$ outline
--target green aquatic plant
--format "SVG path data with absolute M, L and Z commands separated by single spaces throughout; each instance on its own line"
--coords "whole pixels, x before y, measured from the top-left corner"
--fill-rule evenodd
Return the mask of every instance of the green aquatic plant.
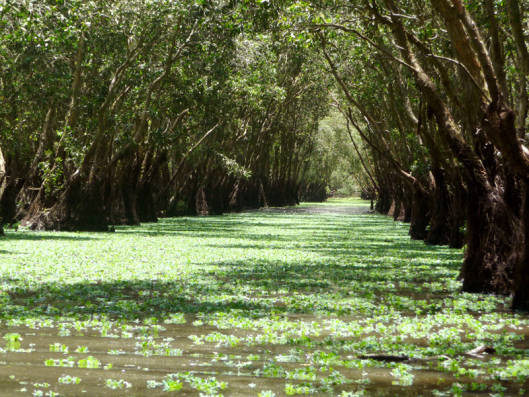
M 258 393 L 258 397 L 276 397 L 276 395 L 273 391 L 269 390 L 265 390 Z
M 6 350 L 11 351 L 15 351 L 20 349 L 22 337 L 19 333 L 8 333 L 3 336 L 3 338 L 5 341 Z
M 101 361 L 96 358 L 92 356 L 87 356 L 89 357 L 78 360 L 77 364 L 79 368 L 83 368 L 96 369 L 100 367 L 101 365 Z
M 377 215 L 332 213 L 333 202 L 313 213 L 274 209 L 213 217 L 162 219 L 156 224 L 117 228 L 114 234 L 79 233 L 7 232 L 0 246 L 6 253 L 0 256 L 0 321 L 5 343 L 0 352 L 14 351 L 1 359 L 0 374 L 9 380 L 7 392 L 13 394 L 37 382 L 49 382 L 53 391 L 65 395 L 83 391 L 95 396 L 102 387 L 106 394 L 119 396 L 128 389 L 108 388 L 104 379 L 128 382 L 137 394 L 148 394 L 148 390 L 217 395 L 270 392 L 274 394 L 365 395 L 380 387 L 380 396 L 411 395 L 418 390 L 425 394 L 449 395 L 470 392 L 516 395 L 529 388 L 527 375 L 529 317 L 504 310 L 509 304 L 509 297 L 461 293 L 457 277 L 463 252 L 408 240 L 407 226 Z M 68 375 L 82 377 L 82 383 L 67 383 L 67 374 L 57 380 L 57 367 L 76 369 Z M 9 365 L 22 363 L 31 370 L 10 380 Z M 170 368 L 171 376 L 156 373 L 157 368 Z M 468 354 L 485 346 L 486 353 Z M 49 352 L 44 359 L 38 352 Z
M 126 380 L 120 379 L 106 379 L 106 383 L 105 381 L 107 387 L 114 390 L 119 389 L 124 389 L 132 387 L 131 383 L 127 382 Z
M 67 375 L 65 375 L 58 378 L 58 382 L 61 384 L 72 384 L 76 385 L 80 383 L 81 382 L 81 378 L 73 376 Z
M 289 383 L 285 384 L 285 393 L 290 396 L 293 395 L 306 395 L 315 393 L 317 391 L 309 384 L 292 384 Z
M 411 371 L 413 369 L 409 365 L 399 364 L 391 371 L 391 375 L 396 379 L 393 383 L 401 386 L 410 386 L 413 384 L 414 376 Z
M 50 344 L 49 347 L 49 351 L 51 352 L 55 352 L 68 353 L 69 349 L 68 346 L 65 345 L 57 342 L 58 343 Z

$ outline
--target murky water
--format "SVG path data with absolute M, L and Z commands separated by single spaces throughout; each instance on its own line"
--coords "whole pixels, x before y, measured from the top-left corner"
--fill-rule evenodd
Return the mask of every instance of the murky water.
M 164 396 L 169 395 L 280 396 L 291 395 L 380 396 L 523 395 L 529 388 L 529 317 L 502 310 L 508 303 L 505 298 L 459 294 L 456 278 L 462 252 L 440 247 L 428 247 L 408 239 L 405 225 L 394 224 L 391 220 L 366 214 L 367 207 L 341 206 L 306 206 L 293 209 L 274 209 L 221 217 L 172 219 L 139 228 L 119 228 L 116 234 L 11 234 L 1 247 L 7 252 L 0 260 L 2 318 L 0 325 L 0 396 Z M 493 353 L 475 357 L 466 353 L 480 344 L 493 347 Z M 367 359 L 377 355 L 383 359 Z
M 257 395 L 259 390 L 272 390 L 279 396 L 285 395 L 284 378 L 255 376 L 255 371 L 282 355 L 287 356 L 292 347 L 287 345 L 239 346 L 233 348 L 217 346 L 210 344 L 196 345 L 188 338 L 192 335 L 207 334 L 213 330 L 208 327 L 198 327 L 183 325 L 167 327 L 155 340 L 161 341 L 171 339 L 170 346 L 182 350 L 182 354 L 174 357 L 157 355 L 143 354 L 137 350 L 137 339 L 133 337 L 120 337 L 118 332 L 107 337 L 98 336 L 96 332 L 84 332 L 67 336 L 57 334 L 54 329 L 37 330 L 24 327 L 0 329 L 0 334 L 17 332 L 22 336 L 21 351 L 5 352 L 0 357 L 0 396 L 28 394 L 40 389 L 45 393 L 49 389 L 66 396 L 114 396 L 118 395 L 137 396 L 164 396 L 169 393 L 159 389 L 147 389 L 147 381 L 159 379 L 173 373 L 192 371 L 196 375 L 206 377 L 213 376 L 229 385 L 229 390 L 221 392 L 227 396 L 244 396 Z M 431 371 L 416 372 L 413 390 L 408 390 L 392 385 L 393 379 L 389 369 L 371 368 L 362 370 L 339 367 L 337 369 L 347 379 L 359 381 L 369 379 L 371 384 L 364 388 L 371 395 L 389 396 L 394 395 L 413 396 L 439 386 L 439 374 Z M 107 379 L 120 379 L 128 381 L 132 386 L 116 391 L 104 386 Z M 88 356 L 97 357 L 98 368 L 79 368 L 79 361 Z M 57 385 L 57 380 L 67 375 L 81 379 L 77 385 Z M 282 367 L 289 371 L 309 365 L 302 362 L 282 362 Z M 67 346 L 69 352 L 50 352 L 50 346 L 56 343 Z M 198 394 L 196 390 L 184 386 L 177 395 Z M 50 360 L 67 361 L 59 366 L 50 366 L 45 363 Z M 88 353 L 76 353 L 75 349 L 80 346 L 86 347 Z M 249 333 L 227 332 L 240 336 Z M 345 390 L 357 389 L 350 386 L 341 388 Z M 311 395 L 328 395 L 328 393 L 315 393 Z M 318 318 L 304 319 L 312 322 Z M 42 387 L 47 383 L 54 387 Z M 109 351 L 117 352 L 109 355 Z

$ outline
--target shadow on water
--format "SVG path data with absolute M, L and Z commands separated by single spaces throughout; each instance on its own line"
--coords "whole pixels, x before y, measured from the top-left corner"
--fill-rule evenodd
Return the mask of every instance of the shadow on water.
M 215 270 L 204 271 L 199 281 L 134 280 L 90 283 L 77 283 L 65 285 L 58 283 L 41 283 L 36 287 L 20 288 L 8 292 L 9 300 L 5 302 L 0 318 L 6 319 L 34 317 L 64 317 L 85 319 L 95 315 L 103 315 L 116 320 L 131 320 L 152 317 L 163 318 L 174 313 L 190 314 L 241 311 L 241 315 L 252 317 L 268 314 L 272 302 L 263 298 L 267 295 L 312 299 L 313 294 L 319 294 L 322 302 L 317 308 L 312 304 L 305 306 L 284 304 L 274 307 L 274 313 L 313 315 L 315 310 L 337 315 L 352 313 L 355 307 L 337 306 L 328 301 L 352 295 L 372 297 L 373 292 L 383 297 L 387 294 L 405 293 L 387 282 L 410 282 L 410 272 L 396 272 L 394 266 L 359 266 L 325 265 L 321 263 L 306 263 L 283 265 L 279 263 L 261 261 L 253 264 L 247 261 L 210 263 L 205 266 Z M 420 286 L 433 277 L 434 273 L 427 273 L 423 268 L 420 277 L 414 276 L 411 282 Z M 252 299 L 243 292 L 259 291 L 260 295 Z M 17 280 L 1 279 L 1 283 L 13 283 Z
M 91 236 L 87 236 L 82 233 L 68 234 L 56 232 L 32 232 L 27 231 L 23 232 L 8 232 L 3 236 L 0 237 L 0 242 L 4 242 L 8 243 L 11 241 L 17 241 L 21 240 L 36 241 L 89 241 L 98 240 L 99 238 Z
M 325 357 L 335 355 L 341 360 L 358 353 L 343 346 L 363 341 L 347 333 L 336 339 L 316 332 L 318 327 L 333 327 L 333 321 L 349 324 L 347 319 L 375 319 L 389 326 L 392 316 L 417 320 L 417 308 L 424 310 L 421 315 L 441 313 L 444 300 L 456 290 L 445 290 L 445 285 L 453 283 L 461 262 L 461 252 L 409 241 L 405 225 L 394 224 L 386 218 L 362 214 L 366 208 L 337 210 L 304 208 L 300 209 L 274 209 L 225 216 L 165 219 L 138 227 L 118 227 L 116 233 L 107 235 L 48 233 L 9 233 L 5 241 L 25 242 L 24 249 L 43 246 L 40 240 L 63 248 L 61 241 L 91 241 L 99 248 L 107 238 L 113 242 L 104 248 L 124 251 L 132 266 L 146 266 L 150 270 L 142 276 L 124 274 L 115 279 L 80 281 L 71 274 L 55 279 L 38 279 L 31 273 L 13 276 L 7 264 L 0 276 L 1 293 L 0 332 L 21 332 L 25 349 L 34 344 L 33 352 L 5 352 L 2 360 L 9 364 L 0 368 L 0 389 L 9 395 L 17 394 L 22 386 L 44 381 L 53 385 L 66 374 L 82 378 L 80 386 L 56 386 L 65 395 L 108 395 L 155 396 L 168 394 L 160 387 L 147 389 L 146 383 L 154 379 L 159 382 L 170 373 L 192 371 L 203 378 L 212 376 L 230 383 L 226 395 L 240 396 L 257 395 L 260 390 L 273 390 L 277 396 L 285 395 L 285 384 L 304 385 L 311 377 L 303 378 L 309 356 Z M 423 370 L 414 371 L 416 382 L 412 388 L 393 385 L 392 367 L 350 367 L 341 361 L 325 364 L 309 364 L 318 367 L 318 379 L 327 376 L 336 396 L 343 390 L 353 391 L 364 389 L 367 396 L 406 396 L 429 395 L 441 378 L 446 379 L 451 375 Z M 155 259 L 126 251 L 130 249 L 180 249 L 180 244 L 197 256 L 188 263 L 193 270 L 186 274 L 185 261 L 157 272 Z M 42 364 L 72 356 L 76 364 L 84 356 L 73 349 L 83 345 L 102 362 L 100 368 L 56 367 Z M 251 341 L 266 332 L 252 321 L 271 326 L 267 333 L 276 335 L 278 340 L 257 343 L 237 344 L 238 338 Z M 133 383 L 130 389 L 112 390 L 104 384 L 106 379 L 123 379 Z M 366 339 L 363 352 L 380 352 L 377 338 L 360 332 Z M 330 377 L 331 366 L 353 382 L 342 385 Z M 292 374 L 262 373 L 272 364 Z M 54 343 L 71 348 L 68 353 L 49 350 Z M 207 319 L 226 319 L 228 326 L 216 326 Z M 181 391 L 184 395 L 200 395 L 186 384 Z M 182 314 L 186 324 L 164 322 Z M 428 298 L 436 300 L 426 308 L 415 302 Z M 121 239 L 133 240 L 137 245 L 120 245 Z M 315 334 L 302 334 L 312 326 L 316 327 Z M 218 253 L 201 260 L 203 252 Z M 32 258 L 38 270 L 40 258 Z M 319 396 L 331 395 L 319 388 Z M 173 357 L 171 349 L 182 350 Z M 33 326 L 34 319 L 44 322 Z M 102 368 L 109 362 L 114 368 Z M 109 330 L 101 319 L 109 322 Z
M 381 295 L 389 289 L 395 294 L 395 287 L 388 287 L 386 282 L 410 282 L 419 285 L 429 280 L 451 278 L 460 265 L 460 251 L 416 243 L 412 244 L 399 228 L 381 235 L 380 230 L 388 225 L 388 219 L 370 216 L 354 220 L 342 217 L 317 215 L 308 226 L 306 219 L 315 213 L 303 210 L 284 213 L 273 210 L 262 212 L 222 216 L 163 219 L 156 223 L 133 227 L 119 227 L 114 236 L 126 235 L 171 238 L 176 235 L 194 238 L 231 239 L 224 244 L 206 243 L 204 249 L 240 249 L 250 253 L 261 250 L 316 254 L 315 259 L 308 260 L 298 259 L 293 263 L 250 256 L 244 260 L 216 261 L 198 264 L 202 269 L 198 279 L 175 279 L 175 275 L 158 274 L 147 280 L 106 281 L 73 283 L 45 282 L 17 287 L 16 291 L 9 291 L 10 302 L 0 314 L 0 318 L 26 317 L 30 315 L 80 317 L 103 314 L 116 319 L 130 319 L 154 316 L 161 317 L 177 312 L 190 314 L 243 310 L 253 316 L 257 312 L 270 310 L 270 302 L 262 302 L 258 299 L 248 301 L 248 296 L 241 293 L 241 286 L 268 292 L 281 291 L 286 295 L 335 294 L 371 294 L 374 290 Z M 18 235 L 10 234 L 8 238 L 35 240 L 57 239 L 74 240 L 96 240 L 92 237 L 81 235 L 44 233 L 36 235 L 25 233 Z M 312 313 L 311 307 L 291 307 L 283 305 L 275 309 L 281 312 Z M 344 309 L 328 307 L 330 313 L 343 314 Z M 221 295 L 233 297 L 228 302 L 217 299 Z M 453 271 L 440 277 L 439 268 Z M 298 235 L 297 230 L 302 230 L 302 238 Z M 404 263 L 407 258 L 414 261 Z M 440 258 L 444 264 L 437 263 Z
M 245 299 L 235 299 L 229 302 L 220 302 L 207 297 L 221 293 L 233 293 L 233 289 L 223 282 L 195 283 L 173 281 L 169 282 L 152 280 L 137 280 L 137 281 L 82 283 L 63 285 L 56 283 L 41 283 L 38 288 L 19 289 L 15 292 L 9 292 L 10 301 L 0 315 L 1 319 L 20 317 L 37 316 L 51 317 L 60 316 L 85 319 L 95 315 L 104 315 L 117 320 L 126 320 L 141 319 L 154 316 L 163 317 L 173 313 L 184 313 L 188 314 L 222 312 L 233 310 L 256 311 L 269 309 L 268 305 L 263 305 L 258 302 L 250 302 Z M 25 311 L 21 311 L 19 304 L 30 305 Z M 2 278 L 1 282 L 11 282 Z
M 376 216 L 362 216 L 354 218 L 322 213 L 321 208 L 306 207 L 298 209 L 273 209 L 234 215 L 162 219 L 158 222 L 137 227 L 119 227 L 113 238 L 123 235 L 169 238 L 180 236 L 195 238 L 211 238 L 213 242 L 205 244 L 208 249 L 239 249 L 251 252 L 255 250 L 278 250 L 317 254 L 316 259 L 307 261 L 301 259 L 291 263 L 249 257 L 243 260 L 202 263 L 204 280 L 171 280 L 172 275 L 151 280 L 101 281 L 94 283 L 40 283 L 23 286 L 9 292 L 11 303 L 0 315 L 5 318 L 16 316 L 42 315 L 80 316 L 98 314 L 105 314 L 115 318 L 140 318 L 174 312 L 195 313 L 238 309 L 250 311 L 266 310 L 269 303 L 250 302 L 239 293 L 240 283 L 257 288 L 274 289 L 288 289 L 290 294 L 331 293 L 354 286 L 357 291 L 373 290 L 380 291 L 384 289 L 383 280 L 407 281 L 414 265 L 406 271 L 396 272 L 396 267 L 401 265 L 402 255 L 413 259 L 418 265 L 427 263 L 432 272 L 425 272 L 424 266 L 419 268 L 422 276 L 412 280 L 418 283 L 431 277 L 436 277 L 437 259 L 442 258 L 444 268 L 458 269 L 460 253 L 437 247 L 410 243 L 398 228 L 380 235 L 381 228 L 388 226 L 388 219 Z M 8 233 L 4 240 L 64 241 L 96 241 L 99 237 L 82 233 Z M 239 297 L 226 304 L 211 300 L 208 295 L 230 294 Z M 339 212 L 362 213 L 366 209 L 353 207 L 348 209 L 338 208 Z M 218 238 L 233 239 L 222 244 L 213 243 Z M 361 266 L 352 261 L 361 257 Z M 21 310 L 21 304 L 30 304 L 25 310 Z

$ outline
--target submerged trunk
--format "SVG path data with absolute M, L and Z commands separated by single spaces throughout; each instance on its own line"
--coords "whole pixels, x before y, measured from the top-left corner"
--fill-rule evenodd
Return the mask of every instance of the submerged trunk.
M 25 223 L 31 228 L 35 230 L 55 230 L 88 231 L 107 231 L 109 222 L 107 211 L 107 204 L 104 199 L 104 194 L 105 184 L 95 182 L 91 184 L 84 184 L 78 179 L 71 182 L 61 196 L 58 202 L 48 211 L 41 209 L 37 214 L 25 219 Z
M 110 174 L 112 170 L 100 164 L 104 156 L 105 147 L 95 142 L 84 159 L 82 167 L 66 180 L 64 189 L 57 201 L 49 210 L 44 209 L 41 202 L 33 202 L 33 207 L 23 222 L 31 228 L 39 230 L 68 230 L 91 231 L 107 231 L 109 222 L 109 202 L 111 182 Z
M 0 148 L 0 203 L 2 200 L 5 192 L 7 188 L 7 179 L 8 181 L 6 170 L 6 163 L 1 147 Z M 5 215 L 3 210 L 0 214 L 1 221 L 0 226 L 0 234 L 2 235 L 4 234 L 3 229 Z
M 9 178 L 5 176 L 0 178 L 0 230 L 3 234 L 3 226 L 14 222 L 16 214 L 16 201 L 17 195 L 20 189 L 19 184 L 15 178 Z
M 197 215 L 206 216 L 204 215 L 209 215 L 209 209 L 205 191 L 204 186 L 200 186 L 195 195 L 195 210 Z
M 464 244 L 464 235 L 461 229 L 465 224 L 466 193 L 462 186 L 456 186 L 456 191 L 451 196 L 449 203 L 449 215 L 448 219 L 449 229 L 449 248 L 462 248 Z
M 137 193 L 134 187 L 129 183 L 123 186 L 124 209 L 125 211 L 125 220 L 126 224 L 131 225 L 137 225 L 141 222 L 137 212 Z
M 390 192 L 384 189 L 380 193 L 375 206 L 375 210 L 379 213 L 383 214 L 387 214 L 389 212 L 391 205 L 391 201 L 392 203 Z
M 504 202 L 501 196 L 495 191 L 491 191 L 486 194 L 477 194 L 471 191 L 468 202 L 467 215 L 467 249 L 461 273 L 463 280 L 463 291 L 479 293 L 494 293 L 507 294 L 511 292 L 513 270 L 512 253 L 516 251 L 519 245 L 520 232 L 518 222 Z
M 138 198 L 137 202 L 138 206 L 138 211 L 140 222 L 157 222 L 158 220 L 154 196 L 150 183 L 145 185 L 140 187 L 138 194 Z
M 424 240 L 426 237 L 426 231 L 430 218 L 430 212 L 429 195 L 420 188 L 415 188 L 413 193 L 411 215 L 411 221 L 409 233 L 412 239 L 417 240 Z
M 431 207 L 432 211 L 431 222 L 430 229 L 425 240 L 426 244 L 437 245 L 446 245 L 449 241 L 449 231 L 448 216 L 449 196 L 446 186 L 445 177 L 441 169 L 433 169 L 432 171 L 435 181 L 435 188 L 433 194 Z
M 513 285 L 514 294 L 512 304 L 512 309 L 519 310 L 529 311 L 529 195 L 529 178 L 526 178 L 522 181 L 523 185 L 523 196 L 521 210 L 521 231 L 520 229 L 522 247 L 521 245 L 518 255 L 514 256 L 515 263 Z

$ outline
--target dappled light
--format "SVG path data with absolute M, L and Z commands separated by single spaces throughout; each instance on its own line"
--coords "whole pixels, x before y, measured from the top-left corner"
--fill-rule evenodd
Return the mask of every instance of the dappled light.
M 335 0 L 331 1 L 281 0 L 0 0 L 0 396 L 161 396 L 169 394 L 208 397 L 238 396 L 276 397 L 303 395 L 350 397 L 385 396 L 529 396 L 529 0 Z
M 199 394 L 252 395 L 268 391 L 277 395 L 310 393 L 322 395 L 356 393 L 385 396 L 439 393 L 480 382 L 483 386 L 519 390 L 508 368 L 527 368 L 517 357 L 525 355 L 525 336 L 529 331 L 529 318 L 506 312 L 508 298 L 461 293 L 457 277 L 462 251 L 410 241 L 406 226 L 382 216 L 367 214 L 367 207 L 349 205 L 349 215 L 343 215 L 348 203 L 331 203 L 326 206 L 303 205 L 299 208 L 270 209 L 215 217 L 172 218 L 139 227 L 119 227 L 114 234 L 9 232 L 5 241 L 14 252 L 4 254 L 0 262 L 3 305 L 1 328 L 5 340 L 1 388 L 7 392 L 49 390 L 67 395 L 76 390 L 99 395 L 120 395 L 119 389 L 134 394 L 165 395 L 170 389 Z M 491 359 L 479 359 L 466 353 L 484 344 L 494 350 Z M 16 335 L 17 343 L 10 343 L 8 335 Z M 51 236 L 43 246 L 39 237 Z

